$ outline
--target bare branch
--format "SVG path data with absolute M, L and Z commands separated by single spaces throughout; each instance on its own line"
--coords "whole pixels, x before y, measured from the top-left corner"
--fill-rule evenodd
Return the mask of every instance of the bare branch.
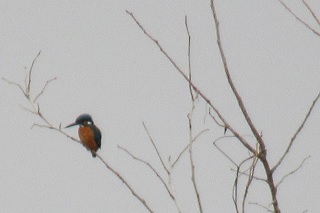
M 40 50 L 37 55 L 34 59 L 29 70 L 29 71 L 26 76 L 26 83 L 25 81 L 26 89 L 25 93 L 29 98 L 30 93 L 32 76 L 30 75 L 32 75 L 33 67 L 36 61 L 40 55 L 41 51 L 42 50 Z
M 255 156 L 253 159 L 252 165 L 250 167 L 249 172 L 250 170 L 247 182 L 245 189 L 245 192 L 243 196 L 242 207 L 242 212 L 244 213 L 245 211 L 245 204 L 246 200 L 249 190 L 249 189 L 254 178 L 254 174 L 255 170 L 258 160 L 257 156 L 256 158 Z
M 279 166 L 288 154 L 296 138 L 303 128 L 311 113 L 315 105 L 319 99 L 320 97 L 320 91 L 313 101 L 310 108 L 309 109 L 304 119 L 301 124 L 297 130 L 294 134 L 290 141 L 290 142 L 287 147 L 287 148 L 280 159 L 274 167 L 272 168 L 272 172 L 274 172 Z
M 218 121 L 214 116 L 213 114 L 212 116 L 211 110 L 209 107 L 209 114 L 210 116 L 215 122 L 218 126 L 225 128 L 226 127 L 218 122 Z
M 267 184 L 267 180 L 263 178 L 255 176 L 251 176 L 253 177 L 253 179 L 260 181 L 266 182 Z M 239 171 L 239 174 L 249 177 L 251 175 L 246 173 L 247 170 L 243 171 Z M 231 171 L 236 172 L 237 172 L 237 170 L 232 168 L 231 167 Z
M 301 168 L 302 168 L 302 167 L 306 160 L 310 158 L 312 156 L 309 156 L 304 159 L 303 160 L 299 166 L 295 169 L 290 172 L 281 178 L 281 179 L 276 186 L 279 187 L 280 183 L 281 185 L 285 179 L 296 172 Z
M 192 75 L 191 62 L 191 37 L 189 31 L 187 19 L 187 16 L 185 16 L 185 25 L 188 37 L 188 60 L 189 80 L 189 89 L 191 100 L 192 105 L 191 110 L 188 115 L 189 127 L 189 154 L 191 169 L 191 178 L 196 196 L 198 205 L 199 211 L 201 213 L 203 212 L 201 200 L 195 176 L 195 166 L 193 156 L 193 144 L 194 140 L 193 135 L 193 126 L 192 121 L 195 108 L 195 99 L 192 88 L 191 83 L 190 85 Z
M 150 213 L 154 213 L 154 212 L 149 206 L 143 198 L 135 192 L 135 191 L 129 184 L 122 176 L 122 175 L 110 166 L 99 154 L 95 153 L 96 155 L 109 170 L 114 174 L 123 182 L 133 195 L 135 197 L 141 202 Z
M 167 173 L 168 175 L 169 173 L 169 171 L 165 165 L 163 160 L 158 150 L 158 149 L 153 140 L 144 122 L 142 122 L 143 125 L 146 132 L 147 132 L 149 139 L 153 146 L 155 150 L 162 165 L 164 169 Z
M 271 213 L 275 212 L 273 211 L 267 207 L 260 204 L 256 202 L 249 202 L 249 204 L 254 205 L 256 205 L 264 209 L 268 212 L 273 212 Z
M 3 80 L 9 84 L 15 85 L 16 86 L 23 92 L 24 96 L 28 98 L 28 97 L 26 93 L 23 89 L 20 84 L 10 81 L 3 77 L 2 76 L 2 80 Z
M 150 213 L 152 213 L 154 212 L 142 197 L 135 192 L 135 191 L 124 178 L 124 177 L 121 176 L 119 172 L 118 172 L 114 169 L 97 153 L 93 151 L 90 152 L 92 152 L 99 158 L 106 167 L 122 181 L 131 192 L 135 198 L 137 198 L 144 206 Z M 46 123 L 49 125 L 42 125 L 34 123 L 32 126 L 33 127 L 34 126 L 51 129 L 56 131 L 64 135 L 72 140 L 77 142 L 83 145 L 81 141 L 69 135 L 65 132 L 61 130 L 61 124 L 59 124 L 59 128 L 55 127 L 45 118 L 43 116 L 40 112 L 40 109 L 38 112 L 38 116 Z M 31 99 L 28 100 L 31 102 Z
M 226 153 L 218 146 L 217 147 L 217 142 L 223 139 L 232 138 L 238 138 L 235 136 L 231 136 L 225 135 L 220 137 L 219 137 L 213 141 L 213 145 L 228 159 L 229 159 L 230 162 L 237 167 L 238 165 L 239 164 L 235 163 L 235 161 L 231 159 L 231 157 Z M 244 136 L 248 136 L 248 137 L 252 135 L 246 135 Z
M 236 164 L 237 169 L 236 171 L 236 175 L 233 186 L 233 191 L 232 196 L 233 202 L 235 206 L 236 212 L 239 213 L 238 202 L 238 185 L 240 170 L 242 165 L 247 161 L 256 156 L 249 156 L 249 157 L 245 159 L 238 165 Z M 228 159 L 232 159 L 230 158 L 229 157 L 229 156 L 225 154 L 228 158 Z
M 211 103 L 210 99 L 205 96 L 201 91 L 188 77 L 183 71 L 168 54 L 163 48 L 158 41 L 149 34 L 131 12 L 127 11 L 125 12 L 129 15 L 130 15 L 135 22 L 148 38 L 152 40 L 158 47 L 160 50 L 171 63 L 176 69 L 191 86 L 197 94 L 199 94 L 207 104 L 211 107 L 221 120 L 224 124 L 224 126 L 230 130 L 239 140 L 249 151 L 255 154 L 257 154 L 255 149 L 250 146 L 235 130 L 231 127 L 227 121 L 215 106 Z
M 35 98 L 33 101 L 34 104 L 38 98 L 42 95 L 46 88 L 49 83 L 57 79 L 56 76 L 55 78 L 48 80 L 41 91 L 40 92 Z
M 102 162 L 106 167 L 122 181 L 131 192 L 133 195 L 135 197 L 141 202 L 150 213 L 152 213 L 154 212 L 149 206 L 143 198 L 135 192 L 135 191 L 124 178 L 124 177 L 121 176 L 119 172 L 118 172 L 114 169 L 97 153 L 93 151 L 92 151 Z M 57 131 L 62 134 L 74 141 L 75 141 L 83 145 L 81 141 L 69 135 L 65 132 L 61 130 L 61 123 L 58 128 L 54 127 L 51 123 L 47 122 L 49 121 L 43 117 L 43 115 L 38 110 L 38 116 L 49 125 L 42 125 L 34 123 L 32 126 L 33 127 L 34 126 L 51 129 Z M 28 100 L 31 102 L 31 99 Z
M 315 20 L 318 24 L 320 27 L 320 20 L 319 19 L 315 14 L 313 10 L 306 1 L 307 0 L 302 0 L 302 1 L 309 11 Z
M 235 161 L 227 154 L 216 144 L 217 141 L 222 139 L 230 137 L 235 137 L 233 136 L 224 136 L 217 138 L 213 143 L 213 144 L 226 158 L 233 164 L 237 167 L 238 167 L 237 163 L 235 163 Z
M 81 141 L 70 135 L 65 132 L 59 128 L 54 127 L 52 124 L 48 124 L 44 125 L 44 124 L 33 123 L 31 127 L 32 128 L 34 127 L 45 128 L 56 131 L 62 134 L 72 140 L 81 144 L 82 145 L 83 145 Z M 38 115 L 42 120 L 44 119 Z
M 302 24 L 318 36 L 320 36 L 320 33 L 317 31 L 312 27 L 296 15 L 282 0 L 278 0 L 287 11 L 291 14 Z M 303 2 L 305 3 L 304 0 Z
M 50 129 L 54 129 L 52 126 L 46 125 L 35 123 L 33 123 L 31 127 L 31 129 L 34 127 L 45 128 Z
M 173 161 L 172 165 L 172 169 L 174 167 L 181 157 L 186 151 L 190 147 L 190 143 L 188 143 L 188 144 L 179 154 L 175 161 Z M 205 132 L 209 130 L 210 129 L 207 129 L 203 130 L 194 137 L 192 143 L 194 143 L 200 135 L 201 135 Z
M 191 63 L 191 37 L 188 26 L 187 17 L 186 15 L 185 18 L 185 25 L 187 33 L 188 39 L 188 63 L 189 77 L 188 75 L 189 81 L 192 81 Z M 189 82 L 189 90 L 191 97 L 192 101 L 196 100 L 195 99 L 195 97 L 194 97 L 191 84 Z
M 21 85 L 3 78 L 2 79 L 8 83 L 11 84 L 18 86 L 28 100 L 28 103 L 31 105 L 32 109 L 29 109 L 22 106 L 21 107 L 25 110 L 32 113 L 37 115 L 45 124 L 39 124 L 35 123 L 30 127 L 33 128 L 34 126 L 42 128 L 45 128 L 56 131 L 64 135 L 72 140 L 77 142 L 83 145 L 81 141 L 69 135 L 61 129 L 61 124 L 60 122 L 59 127 L 56 127 L 49 122 L 44 116 L 41 112 L 39 104 L 35 105 L 30 96 L 30 91 L 32 79 L 31 76 L 33 67 L 36 61 L 36 60 L 40 54 L 40 52 L 39 52 L 35 59 L 34 59 L 27 75 L 26 82 L 25 81 L 26 87 L 26 91 L 23 90 Z M 144 206 L 150 213 L 154 212 L 142 197 L 135 192 L 135 191 L 123 177 L 114 169 L 97 153 L 93 151 L 92 151 L 110 171 L 118 177 L 126 186 L 131 192 L 135 198 L 137 198 Z M 55 78 L 48 81 L 47 82 L 40 93 L 37 96 L 34 101 L 42 94 L 48 84 L 49 83 L 53 80 L 55 80 Z
M 236 175 L 233 186 L 232 197 L 233 202 L 237 213 L 239 213 L 238 202 L 238 184 L 239 174 L 240 166 L 237 166 Z
M 196 195 L 198 205 L 199 209 L 199 212 L 203 213 L 201 199 L 197 184 L 195 177 L 195 166 L 193 158 L 192 140 L 192 138 L 191 137 L 190 143 L 189 152 L 191 168 L 191 178 Z M 190 136 L 192 135 L 191 130 L 190 128 Z M 191 129 L 191 125 L 190 123 L 190 127 Z M 190 121 L 191 123 L 191 120 Z
M 215 8 L 214 2 L 215 1 L 211 0 L 211 7 L 215 25 L 216 29 L 217 42 L 224 68 L 225 73 L 229 84 L 232 90 L 240 108 L 244 116 L 246 121 L 248 124 L 253 134 L 256 138 L 258 142 L 262 141 L 262 139 L 260 135 L 252 121 L 248 113 L 240 95 L 235 86 L 233 82 L 232 78 L 230 74 L 228 65 L 226 57 L 222 46 L 220 32 L 219 22 Z M 262 150 L 266 150 L 264 148 L 264 144 L 261 144 Z M 225 128 L 229 129 L 229 127 L 225 125 Z
M 265 144 L 262 137 L 259 133 L 252 121 L 248 113 L 240 95 L 237 90 L 234 84 L 230 74 L 226 57 L 222 46 L 220 32 L 219 22 L 214 4 L 214 0 L 211 0 L 211 8 L 216 29 L 217 42 L 220 54 L 223 64 L 225 73 L 229 84 L 232 90 L 244 117 L 259 145 L 259 154 L 250 146 L 246 146 L 247 144 L 242 143 L 246 148 L 257 156 L 262 163 L 267 177 L 267 182 L 269 186 L 272 198 L 272 201 L 275 213 L 280 213 L 281 211 L 278 204 L 277 195 L 277 190 L 274 183 L 273 176 L 269 163 L 267 159 L 267 154 Z M 228 125 L 225 125 L 225 128 L 233 132 Z
M 93 151 L 90 152 L 92 152 L 99 158 L 106 167 L 122 181 L 131 192 L 133 195 L 135 197 L 141 202 L 150 213 L 152 213 L 154 212 L 149 206 L 143 198 L 139 195 L 135 191 L 124 178 L 124 177 L 121 176 L 119 172 L 118 172 L 114 169 L 97 153 Z M 72 140 L 77 142 L 83 145 L 81 141 L 69 135 L 65 132 L 61 130 L 61 123 L 58 128 L 53 126 L 40 112 L 40 108 L 38 111 L 38 115 L 44 122 L 48 124 L 49 125 L 45 125 L 33 124 L 33 126 L 35 126 L 42 127 L 55 130 L 64 135 Z M 31 99 L 28 100 L 31 102 Z
M 22 109 L 27 111 L 33 114 L 37 114 L 35 115 L 39 114 L 37 112 L 33 110 L 23 106 L 19 104 L 19 105 Z
M 150 163 L 135 156 L 125 148 L 118 145 L 118 148 L 123 151 L 125 152 L 133 158 L 133 159 L 138 161 L 144 164 L 150 168 L 158 178 L 164 186 L 166 189 L 172 200 L 175 200 L 175 198 L 171 192 L 167 185 L 161 176 L 156 170 Z
M 192 119 L 195 107 L 194 102 L 194 98 L 192 101 L 192 107 L 191 111 L 188 115 L 189 125 L 189 153 L 191 169 L 191 178 L 196 195 L 198 205 L 199 209 L 199 212 L 203 213 L 202 206 L 200 195 L 195 177 L 195 166 L 193 158 L 193 146 L 192 144 L 194 140 L 193 141 L 192 130 Z M 192 90 L 190 90 L 190 91 L 192 94 Z M 193 96 L 191 93 L 191 97 L 193 97 Z
M 172 173 L 171 169 L 173 169 L 171 166 L 170 171 L 170 173 L 168 175 L 168 185 L 170 189 L 171 193 L 175 199 L 174 198 L 174 202 L 177 208 L 179 213 L 181 213 L 181 211 L 176 198 L 174 188 L 172 184 Z M 169 158 L 169 162 L 171 165 L 170 160 L 170 156 Z

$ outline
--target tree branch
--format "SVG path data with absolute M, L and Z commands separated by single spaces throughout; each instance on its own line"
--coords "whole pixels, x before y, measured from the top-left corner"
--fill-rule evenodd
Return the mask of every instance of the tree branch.
M 287 174 L 281 178 L 281 179 L 277 184 L 276 186 L 279 187 L 280 183 L 281 185 L 285 179 L 296 172 L 301 168 L 302 168 L 302 167 L 306 160 L 310 158 L 312 156 L 309 156 L 304 159 L 303 160 L 298 167 Z
M 310 30 L 315 34 L 318 36 L 320 36 L 320 33 L 313 28 L 308 24 L 296 15 L 282 0 L 278 0 L 287 11 L 291 14 L 302 24 Z M 307 4 L 303 1 L 305 4 L 305 5 Z M 308 6 L 307 7 L 309 10 Z M 316 19 L 318 22 L 317 18 Z
M 33 101 L 34 104 L 38 98 L 42 95 L 48 85 L 48 84 L 57 79 L 56 77 L 54 78 L 53 78 L 47 81 L 43 88 L 42 89 L 39 93 L 35 98 Z
M 196 93 L 200 95 L 203 99 L 214 111 L 218 116 L 222 122 L 223 122 L 225 127 L 231 131 L 247 149 L 251 152 L 255 154 L 257 154 L 255 149 L 253 148 L 233 129 L 224 117 L 219 111 L 212 103 L 209 98 L 206 97 L 204 93 L 202 93 L 200 89 L 193 83 L 183 71 L 168 54 L 163 48 L 158 41 L 149 34 L 135 17 L 132 12 L 126 11 L 126 12 L 134 21 L 149 39 L 152 40 L 164 55 L 171 63 L 187 82 L 189 83 Z
M 229 84 L 232 90 L 240 108 L 245 118 L 245 119 L 249 126 L 253 134 L 257 140 L 258 142 L 263 140 L 262 139 L 258 131 L 252 121 L 248 113 L 240 95 L 237 90 L 234 84 L 231 76 L 229 70 L 227 61 L 222 45 L 221 40 L 219 23 L 216 12 L 214 2 L 215 1 L 211 0 L 211 7 L 214 20 L 214 22 L 216 29 L 217 42 L 220 54 L 223 64 L 225 73 Z M 262 144 L 261 148 L 262 148 L 263 151 L 264 144 Z
M 163 160 L 162 159 L 162 158 L 158 150 L 158 149 L 153 140 L 144 122 L 142 122 L 143 125 L 146 132 L 147 132 L 149 139 L 153 146 L 162 165 L 164 169 L 167 173 L 168 175 L 169 173 L 169 171 L 165 165 Z
M 118 148 L 121 150 L 125 152 L 135 160 L 136 160 L 144 164 L 152 170 L 153 172 L 158 178 L 164 186 L 170 196 L 172 200 L 175 200 L 175 198 L 171 192 L 167 185 L 161 176 L 156 170 L 150 163 L 135 156 L 125 148 L 118 145 Z
M 188 143 L 188 144 L 179 154 L 175 161 L 174 160 L 171 166 L 173 169 L 174 167 L 180 159 L 182 155 L 187 151 L 185 150 L 188 150 L 190 146 L 190 143 Z M 200 135 L 201 135 L 205 132 L 209 130 L 210 129 L 207 129 L 203 130 L 194 137 L 192 143 L 194 143 Z
M 294 134 L 289 143 L 286 150 L 285 151 L 280 159 L 272 169 L 272 172 L 274 172 L 281 164 L 285 158 L 288 154 L 295 140 L 303 128 L 306 122 L 310 116 L 311 113 L 315 105 L 319 99 L 320 97 L 320 91 L 313 101 L 304 119 L 299 127 Z
M 15 82 L 10 81 L 2 77 L 3 80 L 8 83 L 16 86 L 19 87 L 22 92 L 27 99 L 29 104 L 30 104 L 32 109 L 29 109 L 22 106 L 21 107 L 25 110 L 39 117 L 45 124 L 39 124 L 35 123 L 30 127 L 32 128 L 35 126 L 43 128 L 45 128 L 56 131 L 64 135 L 70 139 L 79 143 L 83 145 L 80 140 L 77 139 L 69 135 L 61 129 L 61 124 L 60 122 L 59 127 L 55 127 L 49 120 L 45 118 L 40 109 L 40 108 L 39 104 L 34 102 L 43 94 L 43 93 L 47 85 L 52 81 L 56 79 L 56 78 L 47 81 L 47 82 L 43 88 L 33 101 L 31 98 L 30 89 L 31 88 L 32 76 L 32 71 L 35 63 L 40 54 L 40 51 L 34 60 L 27 74 L 25 85 L 25 90 L 23 89 L 21 85 Z M 135 192 L 135 191 L 123 177 L 114 169 L 97 153 L 93 151 L 92 151 L 110 171 L 120 179 L 126 186 L 131 192 L 135 198 L 137 198 L 150 213 L 154 212 L 142 197 Z
M 246 109 L 241 97 L 236 88 L 234 84 L 230 74 L 226 57 L 222 46 L 220 32 L 219 22 L 214 4 L 214 0 L 211 0 L 211 8 L 216 29 L 217 42 L 220 54 L 223 64 L 225 73 L 229 84 L 232 90 L 244 117 L 259 145 L 259 153 L 256 152 L 250 149 L 246 146 L 247 149 L 253 153 L 255 153 L 259 159 L 262 163 L 267 177 L 267 182 L 269 186 L 272 198 L 273 205 L 275 213 L 281 213 L 278 203 L 277 196 L 277 190 L 273 178 L 273 174 L 267 159 L 267 154 L 266 150 L 265 143 L 262 138 L 252 121 Z M 228 126 L 224 127 L 230 130 Z M 249 147 L 254 149 L 251 146 Z
M 307 0 L 302 0 L 302 1 L 309 11 L 315 20 L 318 24 L 320 27 L 320 21 L 318 17 L 316 15 L 313 10 L 306 1 Z
M 200 194 L 198 188 L 195 175 L 195 165 L 193 157 L 193 140 L 194 142 L 193 133 L 193 123 L 192 125 L 194 111 L 195 109 L 195 99 L 192 88 L 191 84 L 189 83 L 189 89 L 191 100 L 191 105 L 192 103 L 191 109 L 187 117 L 188 117 L 189 129 L 189 154 L 191 170 L 191 178 L 193 185 L 194 190 L 196 195 L 199 211 L 201 213 L 203 212 Z M 192 82 L 191 81 L 192 72 L 191 65 L 191 38 L 188 27 L 187 17 L 185 15 L 185 25 L 188 37 L 188 62 L 189 78 L 189 82 Z

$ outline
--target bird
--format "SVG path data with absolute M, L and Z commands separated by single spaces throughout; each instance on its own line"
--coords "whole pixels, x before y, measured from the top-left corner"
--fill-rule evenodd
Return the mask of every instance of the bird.
M 85 147 L 92 152 L 92 157 L 96 157 L 96 153 L 101 147 L 101 139 L 102 137 L 101 132 L 97 126 L 96 127 L 92 119 L 91 115 L 84 113 L 86 114 L 82 114 L 77 117 L 75 122 L 68 125 L 64 128 L 68 128 L 76 125 L 80 125 L 79 126 L 78 132 L 80 140 Z

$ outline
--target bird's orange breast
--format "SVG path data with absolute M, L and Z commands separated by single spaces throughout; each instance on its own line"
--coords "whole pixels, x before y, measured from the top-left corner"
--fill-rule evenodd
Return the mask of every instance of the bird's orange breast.
M 92 129 L 90 127 L 86 126 L 80 126 L 78 131 L 80 139 L 84 146 L 91 150 L 95 151 L 95 153 L 98 149 L 99 148 L 97 142 L 95 140 L 94 133 Z

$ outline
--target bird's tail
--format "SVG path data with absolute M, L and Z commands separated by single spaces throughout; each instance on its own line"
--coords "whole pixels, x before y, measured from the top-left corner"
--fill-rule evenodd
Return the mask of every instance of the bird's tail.
M 91 150 L 92 156 L 94 159 L 96 157 L 96 153 L 95 153 L 92 151 Z

